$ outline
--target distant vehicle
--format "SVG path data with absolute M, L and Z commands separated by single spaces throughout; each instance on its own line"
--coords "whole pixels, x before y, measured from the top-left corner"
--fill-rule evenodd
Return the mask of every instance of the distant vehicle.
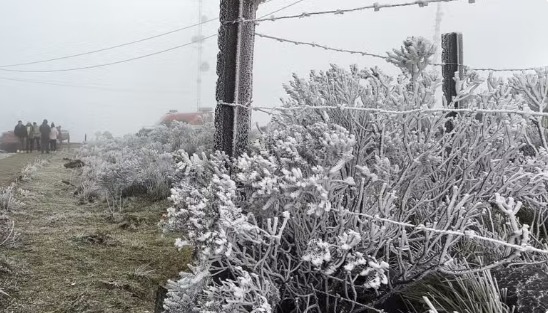
M 19 140 L 15 135 L 13 131 L 9 131 L 2 133 L 2 134 L 0 138 L 0 150 L 2 150 L 9 153 L 13 153 L 17 152 L 18 147 L 19 143 Z
M 189 113 L 184 113 L 173 110 L 169 111 L 166 115 L 164 115 L 160 121 L 160 124 L 164 124 L 168 125 L 175 121 L 184 122 L 190 125 L 203 125 L 209 122 L 213 121 L 213 113 L 211 108 L 200 108 L 199 112 Z
M 70 134 L 68 130 L 62 129 L 61 130 L 58 139 L 61 144 L 65 141 L 68 143 L 66 144 L 70 144 Z

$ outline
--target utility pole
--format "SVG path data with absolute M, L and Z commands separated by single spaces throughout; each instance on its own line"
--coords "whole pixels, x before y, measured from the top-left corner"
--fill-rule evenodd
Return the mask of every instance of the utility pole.
M 449 105 L 457 94 L 455 77 L 458 75 L 459 79 L 463 79 L 464 74 L 463 65 L 463 41 L 461 33 L 448 33 L 442 35 L 442 60 L 443 64 L 442 68 L 443 84 L 442 88 L 447 105 Z M 445 126 L 447 132 L 451 132 L 454 127 L 451 121 L 448 121 Z M 457 112 L 451 112 L 446 116 L 451 117 L 455 117 Z M 457 110 L 459 107 L 459 103 L 455 101 L 454 106 Z
M 244 151 L 247 145 L 250 126 L 250 110 L 246 106 L 250 105 L 252 98 L 252 77 L 255 31 L 255 22 L 242 22 L 241 18 L 247 20 L 256 18 L 256 11 L 261 0 L 221 0 L 220 9 L 220 25 L 218 42 L 219 50 L 217 68 L 218 79 L 216 93 L 217 105 L 215 113 L 215 149 L 222 151 L 231 157 L 237 157 Z

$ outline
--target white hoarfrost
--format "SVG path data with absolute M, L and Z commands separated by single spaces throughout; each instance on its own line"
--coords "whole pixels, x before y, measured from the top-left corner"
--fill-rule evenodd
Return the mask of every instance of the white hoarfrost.
M 179 154 L 175 183 L 171 193 L 172 206 L 167 212 L 165 228 L 178 233 L 177 248 L 191 246 L 196 252 L 190 272 L 170 283 L 165 309 L 169 313 L 192 312 L 350 312 L 380 306 L 389 295 L 433 274 L 456 275 L 479 272 L 509 263 L 546 262 L 546 254 L 523 253 L 527 247 L 542 248 L 539 240 L 542 228 L 537 219 L 523 220 L 516 216 L 521 212 L 545 217 L 548 200 L 548 153 L 542 121 L 531 117 L 508 114 L 460 114 L 453 117 L 437 113 L 382 114 L 341 109 L 313 110 L 313 106 L 379 107 L 394 110 L 433 106 L 438 77 L 425 71 L 432 49 L 422 38 L 410 38 L 402 50 L 390 55 L 392 62 L 403 67 L 402 76 L 395 80 L 376 69 L 359 70 L 356 66 L 347 71 L 334 66 L 326 72 L 312 72 L 308 80 L 296 77 L 286 88 L 290 98 L 283 105 L 296 109 L 274 117 L 266 132 L 241 156 L 232 160 L 220 153 Z M 517 110 L 526 106 L 535 111 L 545 110 L 544 98 L 536 97 L 546 73 L 539 71 L 537 79 L 516 77 L 512 82 L 497 83 L 496 78 L 488 77 L 485 90 L 478 91 L 482 83 L 475 73 L 470 73 L 458 84 L 457 101 L 469 108 Z M 454 129 L 446 132 L 449 121 Z

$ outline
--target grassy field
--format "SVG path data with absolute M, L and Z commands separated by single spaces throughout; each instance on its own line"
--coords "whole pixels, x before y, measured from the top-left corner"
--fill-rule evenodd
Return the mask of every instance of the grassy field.
M 170 278 L 175 278 L 180 270 L 184 269 L 189 259 L 189 252 L 178 252 L 173 245 L 173 239 L 163 236 L 157 224 L 169 203 L 165 202 L 152 203 L 136 199 L 130 201 L 125 211 L 112 217 L 107 211 L 104 203 L 86 204 L 80 205 L 74 195 L 75 187 L 68 184 L 76 173 L 63 167 L 63 157 L 68 156 L 65 152 L 48 155 L 49 162 L 37 172 L 31 181 L 19 183 L 20 188 L 24 190 L 25 197 L 20 199 L 27 205 L 9 215 L 15 222 L 18 238 L 12 245 L 0 247 L 0 287 L 10 295 L 0 297 L 0 312 L 21 313 L 37 312 L 44 313 L 76 313 L 153 312 L 155 293 L 158 285 Z M 22 154 L 1 161 L 0 165 L 7 160 L 14 163 L 22 162 Z
M 35 152 L 33 153 L 28 153 L 11 154 L 4 156 L 0 156 L 0 187 L 5 187 L 9 185 L 17 179 L 21 174 L 21 170 L 28 164 L 34 160 L 42 156 L 41 154 Z

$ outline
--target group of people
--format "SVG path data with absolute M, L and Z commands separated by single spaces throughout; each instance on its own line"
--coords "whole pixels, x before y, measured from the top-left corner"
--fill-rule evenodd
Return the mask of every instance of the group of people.
M 41 153 L 49 153 L 57 150 L 57 141 L 60 137 L 61 132 L 59 127 L 55 127 L 53 121 L 50 126 L 45 118 L 43 122 L 39 127 L 36 122 L 32 123 L 28 122 L 25 126 L 20 120 L 15 127 L 14 132 L 15 136 L 19 139 L 20 147 L 19 151 L 25 151 L 29 153 L 33 152 L 34 148 L 41 151 Z

